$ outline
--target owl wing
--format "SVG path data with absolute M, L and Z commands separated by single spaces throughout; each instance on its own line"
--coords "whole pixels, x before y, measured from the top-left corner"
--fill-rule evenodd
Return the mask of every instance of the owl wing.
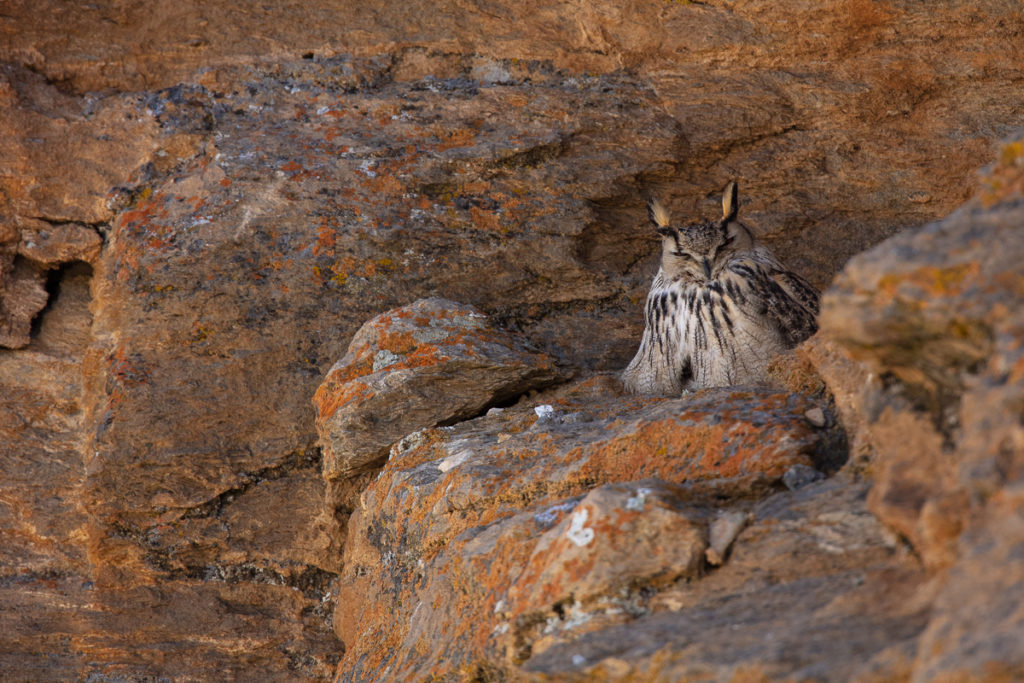
M 815 316 L 819 313 L 819 294 L 815 287 L 803 277 L 789 270 L 781 269 L 773 273 L 773 277 L 794 299 Z
M 819 296 L 814 287 L 802 277 L 778 265 L 766 265 L 762 271 L 764 278 L 765 303 L 767 307 L 766 314 L 790 345 L 795 345 L 817 332 L 817 316 L 819 309 Z

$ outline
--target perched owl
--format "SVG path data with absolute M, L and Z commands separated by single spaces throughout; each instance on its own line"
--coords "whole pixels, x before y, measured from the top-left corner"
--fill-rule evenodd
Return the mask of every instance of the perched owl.
M 761 382 L 771 357 L 805 339 L 817 330 L 818 292 L 806 280 L 785 268 L 737 219 L 738 203 L 737 185 L 733 181 L 723 193 L 723 219 L 685 226 L 671 226 L 666 210 L 654 199 L 648 205 L 649 216 L 662 240 L 662 262 L 646 300 L 644 333 L 637 354 L 622 375 L 626 389 L 635 394 L 678 395 L 687 389 Z

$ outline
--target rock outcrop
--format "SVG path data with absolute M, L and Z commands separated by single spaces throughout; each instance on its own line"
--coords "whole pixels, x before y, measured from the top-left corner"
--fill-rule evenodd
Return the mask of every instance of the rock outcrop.
M 855 404 L 864 442 L 870 450 L 874 482 L 868 505 L 881 521 L 910 542 L 925 566 L 943 578 L 931 621 L 921 640 L 914 668 L 918 680 L 996 680 L 1024 676 L 1024 611 L 1019 606 L 1024 594 L 1024 573 L 1010 556 L 1024 545 L 1024 427 L 1020 421 L 1024 402 L 1024 312 L 1019 304 L 1024 293 L 1024 194 L 1024 143 L 1018 139 L 1003 146 L 997 163 L 983 174 L 981 195 L 944 220 L 897 236 L 849 262 L 824 302 L 822 329 L 873 372 Z
M 0 674 L 5 680 L 330 678 L 346 653 L 370 647 L 334 632 L 352 616 L 336 609 L 351 517 L 376 470 L 326 480 L 310 398 L 366 320 L 427 297 L 460 301 L 585 383 L 626 364 L 642 327 L 641 305 L 656 260 L 644 214 L 644 195 L 655 192 L 681 218 L 714 213 L 714 195 L 737 176 L 750 195 L 742 210 L 752 228 L 794 269 L 824 288 L 851 257 L 904 229 L 938 221 L 977 192 L 994 214 L 1011 210 L 1021 184 L 1013 151 L 979 183 L 974 173 L 1018 125 L 1023 20 L 1019 6 L 999 0 L 922 6 L 871 0 L 714 4 L 600 1 L 568 10 L 560 3 L 282 3 L 284 4 L 7 2 L 0 18 L 0 491 Z M 928 330 L 963 335 L 951 346 L 916 337 L 927 364 L 907 361 L 886 341 L 836 325 L 835 342 L 818 337 L 788 367 L 783 389 L 753 391 L 734 414 L 782 419 L 796 444 L 760 461 L 744 449 L 729 474 L 667 468 L 641 476 L 597 459 L 593 484 L 551 497 L 584 505 L 623 533 L 600 551 L 618 557 L 656 546 L 628 536 L 652 528 L 674 529 L 689 541 L 637 571 L 652 588 L 634 612 L 593 608 L 623 577 L 594 574 L 588 634 L 567 614 L 532 626 L 507 622 L 523 640 L 464 644 L 466 666 L 533 676 L 682 674 L 783 676 L 832 659 L 837 676 L 954 675 L 995 662 L 1013 675 L 1014 612 L 977 627 L 998 597 L 970 593 L 977 572 L 1015 556 L 1014 330 L 968 301 L 998 301 L 972 284 L 992 273 L 994 290 L 1020 292 L 991 261 L 930 285 L 926 238 L 900 245 L 916 265 L 904 272 L 892 252 L 893 280 L 860 261 L 839 284 L 834 305 L 868 319 L 889 297 L 913 307 L 911 289 L 938 287 L 944 304 L 918 311 Z M 545 433 L 587 436 L 557 401 L 593 402 L 596 424 L 612 418 L 613 393 L 570 400 L 567 386 L 467 424 L 541 422 L 521 437 L 541 451 Z M 694 565 L 719 508 L 747 521 L 718 569 Z M 923 434 L 942 450 L 938 481 L 915 491 L 919 468 L 889 442 L 891 435 Z M 654 402 L 623 408 L 639 443 L 682 444 L 649 430 L 681 427 Z M 802 620 L 831 635 L 850 622 L 859 640 L 789 634 L 776 645 L 758 637 Z M 649 478 L 651 523 L 615 515 Z M 834 462 L 837 411 L 853 450 L 844 469 Z M 1012 597 L 1019 582 L 990 570 L 983 584 Z M 715 435 L 700 396 L 684 399 L 704 416 L 685 425 Z M 807 363 L 817 363 L 836 401 L 833 410 Z M 978 230 L 990 213 L 976 206 L 960 218 Z M 554 577 L 558 558 L 538 552 L 533 564 Z M 520 584 L 517 605 L 546 604 Z M 918 597 L 897 603 L 879 598 L 905 589 Z M 926 575 L 939 596 L 916 595 Z M 746 444 L 761 426 L 741 419 Z M 749 610 L 753 592 L 764 593 L 763 610 Z
M 791 468 L 835 467 L 836 438 L 809 423 L 805 415 L 818 404 L 796 394 L 753 388 L 705 390 L 681 399 L 626 398 L 609 378 L 595 378 L 531 401 L 450 427 L 415 432 L 395 444 L 381 474 L 366 488 L 349 523 L 339 601 L 356 608 L 336 611 L 336 630 L 348 648 L 339 670 L 344 680 L 417 680 L 479 669 L 509 672 L 560 643 L 664 609 L 663 593 L 702 576 L 712 507 L 728 500 L 739 506 L 778 487 Z
M 335 629 L 348 648 L 337 672 L 340 680 L 404 680 L 437 677 L 557 680 L 661 680 L 808 677 L 819 680 L 1007 680 L 1024 673 L 1024 617 L 1016 599 L 1024 584 L 1013 554 L 1024 543 L 1020 486 L 1023 325 L 1016 304 L 1022 290 L 1024 148 L 1012 141 L 985 176 L 986 193 L 942 221 L 906 232 L 853 259 L 824 298 L 821 335 L 797 352 L 820 367 L 862 452 L 846 464 L 829 451 L 847 444 L 827 434 L 833 415 L 804 395 L 734 389 L 697 392 L 679 399 L 637 399 L 620 396 L 606 383 L 594 379 L 451 428 L 416 432 L 395 444 L 383 471 L 364 491 L 350 523 L 339 595 L 357 609 L 336 611 Z M 793 492 L 771 493 L 788 476 Z M 715 531 L 729 535 L 708 548 Z M 836 474 L 822 482 L 819 469 Z
M 535 389 L 543 388 L 563 378 L 551 358 L 525 349 L 522 341 L 487 324 L 487 317 L 473 308 L 436 298 L 417 301 L 405 307 L 387 312 L 368 322 L 356 333 L 345 356 L 333 366 L 313 398 L 323 455 L 323 474 L 330 481 L 379 464 L 394 442 L 415 430 L 463 421 Z

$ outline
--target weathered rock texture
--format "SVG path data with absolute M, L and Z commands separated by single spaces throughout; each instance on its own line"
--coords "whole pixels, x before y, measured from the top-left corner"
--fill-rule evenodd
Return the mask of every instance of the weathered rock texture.
M 822 428 L 835 422 L 826 408 L 799 394 L 729 389 L 655 401 L 624 398 L 594 379 L 503 412 L 440 430 L 416 432 L 396 444 L 381 474 L 369 484 L 349 522 L 340 597 L 358 609 L 336 611 L 335 629 L 348 648 L 338 670 L 339 680 L 408 680 L 435 677 L 556 680 L 812 679 L 817 680 L 1014 680 L 1024 675 L 1024 575 L 1015 559 L 1024 543 L 1024 507 L 1021 503 L 1024 330 L 1018 304 L 1023 289 L 1024 145 L 1016 141 L 1004 145 L 998 163 L 983 174 L 983 193 L 945 220 L 900 234 L 851 261 L 825 296 L 821 336 L 799 352 L 822 371 L 861 452 L 826 482 L 798 476 L 806 486 L 750 503 L 798 469 L 831 471 L 841 463 L 829 450 L 846 446 Z M 709 548 L 716 525 L 731 517 L 749 522 L 728 544 Z M 798 360 L 780 378 L 803 384 Z
M 830 458 L 828 431 L 810 426 L 804 415 L 815 403 L 798 395 L 766 390 L 731 389 L 705 390 L 681 399 L 640 399 L 616 395 L 610 379 L 594 379 L 547 397 L 551 403 L 522 405 L 447 428 L 416 432 L 395 445 L 383 470 L 362 495 L 350 523 L 338 602 L 361 608 L 336 611 L 336 630 L 348 648 L 339 670 L 343 680 L 412 680 L 484 670 L 509 672 L 558 643 L 650 613 L 666 589 L 701 576 L 712 501 L 745 500 L 772 489 L 791 466 L 824 466 Z
M 640 306 L 656 261 L 642 207 L 646 191 L 658 194 L 680 218 L 713 212 L 713 197 L 734 176 L 749 190 L 748 223 L 792 267 L 824 287 L 851 256 L 902 230 L 944 217 L 978 189 L 973 171 L 991 158 L 997 142 L 1019 124 L 1024 23 L 1018 3 L 993 0 L 925 5 L 876 1 L 584 4 L 339 3 L 60 2 L 14 0 L 0 12 L 0 381 L 0 675 L 17 680 L 165 676 L 196 679 L 331 677 L 345 651 L 331 624 L 348 514 L 372 475 L 325 484 L 310 398 L 362 324 L 387 310 L 437 295 L 471 305 L 579 375 L 623 367 L 641 328 Z M 860 391 L 832 382 L 837 407 L 871 429 L 849 428 L 862 472 L 895 486 L 870 503 L 927 561 L 929 571 L 970 578 L 971 567 L 1013 555 L 985 534 L 1012 534 L 1010 489 L 993 483 L 983 505 L 959 468 L 917 504 L 900 502 L 901 457 L 874 461 L 885 425 L 936 424 L 942 446 L 1000 453 L 1002 428 L 943 428 L 958 374 L 898 362 L 907 399 L 892 409 L 904 422 L 873 425 L 877 410 L 858 411 Z M 878 661 L 879 671 L 951 671 L 986 649 L 958 640 L 984 603 L 961 599 L 950 578 L 927 634 L 933 650 L 896 647 Z M 653 502 L 678 529 L 688 529 L 692 503 L 666 490 Z M 1020 182 L 1011 164 L 994 173 L 983 201 L 1005 200 Z M 869 545 L 879 561 L 913 584 L 913 562 L 885 545 Z M 899 629 L 876 628 L 865 651 L 911 638 L 916 624 L 894 618 Z M 788 647 L 762 658 L 750 647 L 750 666 L 784 672 Z M 864 582 L 866 592 L 901 585 L 883 571 Z M 865 610 L 865 632 L 890 616 Z M 979 465 L 1009 462 L 1016 456 L 977 456 Z M 974 400 L 960 392 L 963 425 Z M 988 578 L 992 587 L 1017 585 L 1004 575 Z M 970 353 L 956 360 L 971 377 Z M 732 550 L 738 558 L 751 523 Z M 840 359 L 843 348 L 819 346 Z
M 1024 473 L 1024 311 L 1019 304 L 1024 293 L 1024 193 L 1024 141 L 1017 140 L 1003 146 L 997 163 L 982 175 L 982 194 L 946 219 L 900 235 L 851 261 L 826 298 L 822 319 L 823 330 L 873 371 L 872 380 L 862 387 L 855 409 L 860 415 L 861 438 L 871 451 L 875 481 L 868 504 L 880 520 L 909 541 L 927 568 L 944 576 L 928 631 L 923 635 L 914 668 L 917 680 L 994 680 L 1024 677 L 1024 608 L 1024 569 L 1010 557 L 1024 547 L 1024 500 L 1021 496 Z
M 345 356 L 333 366 L 313 397 L 324 461 L 323 474 L 330 481 L 378 464 L 394 442 L 415 430 L 470 419 L 487 409 L 563 379 L 550 357 L 528 351 L 515 336 L 487 324 L 487 317 L 470 307 L 433 297 L 383 314 L 368 322 L 356 333 Z

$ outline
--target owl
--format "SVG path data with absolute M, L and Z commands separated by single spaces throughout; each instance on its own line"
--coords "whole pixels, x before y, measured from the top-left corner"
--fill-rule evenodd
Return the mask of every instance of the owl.
M 723 193 L 721 220 L 673 227 L 666 210 L 655 199 L 648 203 L 648 214 L 662 242 L 662 260 L 645 303 L 645 328 L 638 351 L 621 377 L 627 390 L 636 394 L 679 395 L 688 389 L 762 382 L 772 356 L 799 343 L 817 331 L 818 293 L 808 281 L 787 269 L 738 219 L 738 184 L 731 182 Z

